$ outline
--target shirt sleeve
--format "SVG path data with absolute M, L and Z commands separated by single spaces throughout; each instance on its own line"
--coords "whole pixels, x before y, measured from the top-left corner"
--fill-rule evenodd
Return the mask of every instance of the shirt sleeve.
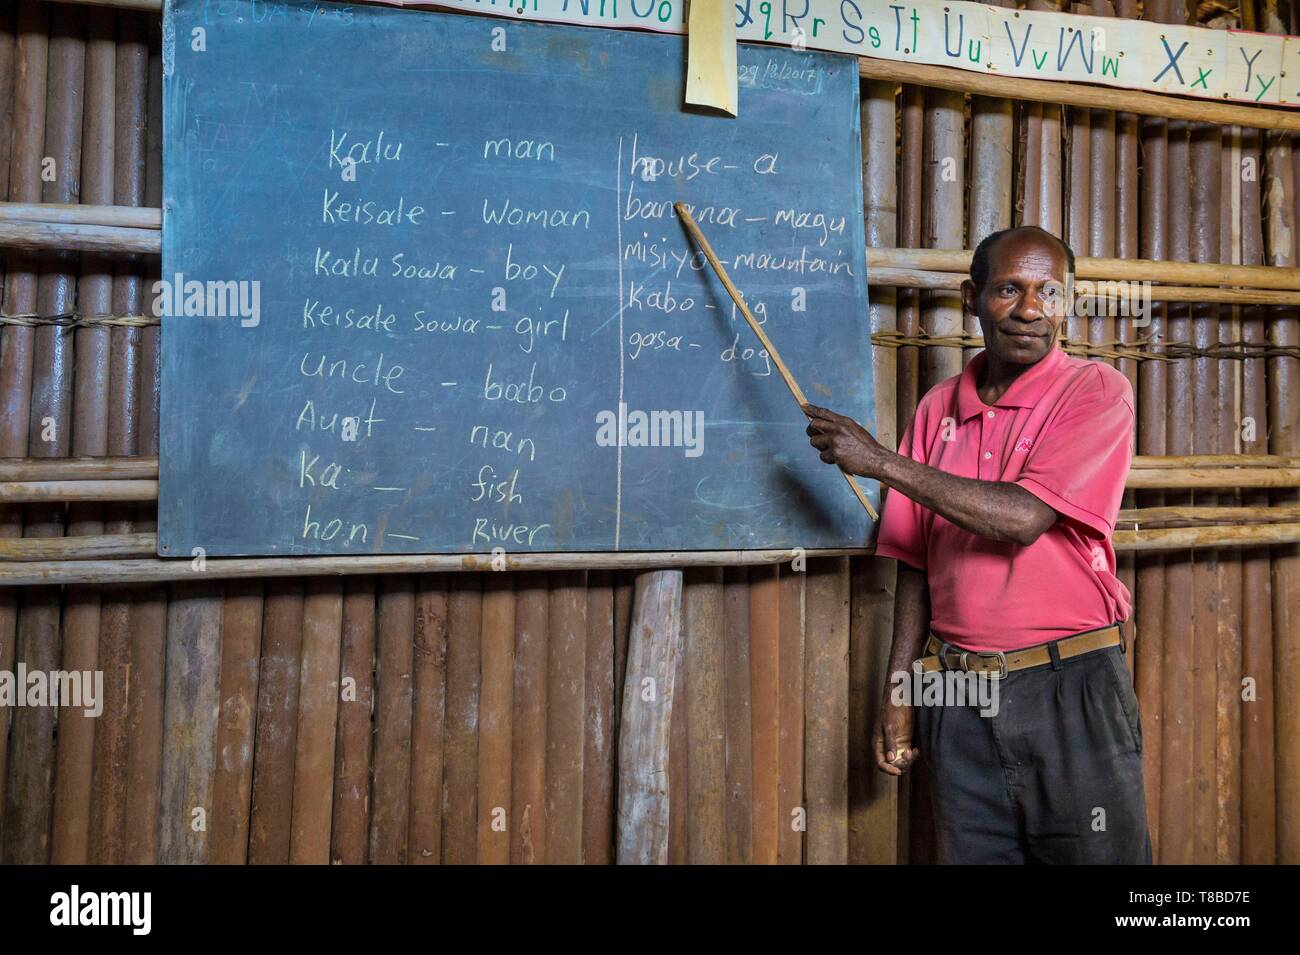
M 927 550 L 924 509 L 899 491 L 891 488 L 887 491 L 875 547 L 875 555 L 900 560 L 918 570 L 925 571 L 927 564 Z M 898 453 L 924 463 L 923 454 L 913 447 L 913 438 L 916 421 L 915 417 L 900 442 Z
M 1131 462 L 1135 417 L 1128 380 L 1113 384 L 1103 379 L 1103 386 L 1080 398 L 1041 433 L 1016 482 L 1091 536 L 1104 539 L 1112 535 Z

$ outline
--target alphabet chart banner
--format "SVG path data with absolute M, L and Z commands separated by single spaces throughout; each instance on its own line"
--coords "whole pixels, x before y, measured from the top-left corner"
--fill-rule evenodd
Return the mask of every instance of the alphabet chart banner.
M 1119 88 L 1270 105 L 1300 105 L 1300 38 L 1249 32 L 997 7 L 958 0 L 915 0 L 905 3 L 882 0 L 743 0 L 734 4 L 737 40 L 854 54 L 881 59 L 955 67 L 964 70 L 1035 79 L 1100 84 Z M 437 0 L 374 0 L 391 6 L 435 6 L 520 19 L 685 34 L 685 0 Z

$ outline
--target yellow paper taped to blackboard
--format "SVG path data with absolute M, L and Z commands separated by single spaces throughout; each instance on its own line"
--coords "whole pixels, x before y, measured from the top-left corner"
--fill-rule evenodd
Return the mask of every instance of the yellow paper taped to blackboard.
M 691 0 L 688 17 L 687 80 L 685 99 L 687 104 L 714 108 L 736 117 L 738 102 L 736 55 L 736 30 L 730 0 Z

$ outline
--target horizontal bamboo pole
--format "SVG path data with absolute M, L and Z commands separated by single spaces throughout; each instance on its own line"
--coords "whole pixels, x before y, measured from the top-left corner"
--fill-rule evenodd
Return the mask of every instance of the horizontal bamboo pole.
M 158 456 L 140 456 L 122 457 L 32 458 L 0 458 L 0 482 L 21 480 L 34 481 L 51 481 L 87 478 L 112 479 L 155 479 L 158 473 Z M 1136 455 L 1130 464 L 1134 469 L 1230 467 L 1274 467 L 1283 468 L 1300 467 L 1300 457 L 1264 454 L 1215 454 L 1211 455 Z
M 1300 468 L 1179 468 L 1175 469 L 1152 468 L 1139 470 L 1131 470 L 1126 480 L 1126 489 L 1216 488 L 1232 487 L 1245 488 L 1275 488 L 1300 486 Z
M 0 586 L 25 586 L 45 584 L 105 584 L 277 577 L 340 576 L 375 574 L 492 571 L 494 558 L 490 553 L 455 555 L 384 555 L 272 558 L 209 558 L 196 570 L 194 558 L 122 560 L 64 560 L 0 563 Z M 595 569 L 618 570 L 710 566 L 744 566 L 790 562 L 796 555 L 791 549 L 779 550 L 756 550 L 533 554 L 505 555 L 506 571 L 550 571 Z M 806 558 L 869 555 L 872 548 L 852 549 L 815 549 L 802 552 Z
M 161 254 L 161 232 L 157 230 L 62 223 L 11 220 L 0 222 L 0 246 L 31 251 L 56 250 Z
M 1246 546 L 1262 546 L 1300 542 L 1300 522 L 1275 524 L 1224 525 L 1138 530 L 1117 530 L 1113 536 L 1114 549 L 1119 552 L 1176 550 Z
M 198 571 L 192 559 L 57 559 L 23 562 L 21 556 L 10 563 L 0 562 L 0 586 L 25 586 L 49 584 L 123 584 L 194 580 L 443 572 L 482 572 L 492 570 L 492 555 L 393 555 L 356 557 L 239 558 L 207 559 Z M 507 556 L 507 570 L 639 569 L 672 567 L 756 565 L 787 562 L 794 556 L 791 550 L 538 554 Z M 1117 552 L 1183 550 L 1192 548 L 1263 546 L 1300 542 L 1300 523 L 1225 525 L 1116 531 L 1112 539 Z M 154 535 L 108 535 L 103 538 L 63 538 L 68 542 L 90 542 L 93 548 L 106 549 L 140 546 L 133 540 L 128 544 L 119 538 L 150 538 Z M 806 557 L 870 555 L 872 548 L 809 550 Z
M 109 226 L 142 229 L 160 230 L 162 225 L 161 209 L 131 206 L 45 203 L 22 203 L 0 202 L 0 222 L 45 222 L 57 224 Z
M 1274 506 L 1162 506 L 1120 510 L 1116 523 L 1118 528 L 1130 524 L 1145 525 L 1174 522 L 1201 525 L 1216 523 L 1227 523 L 1276 522 L 1300 520 L 1300 505 L 1278 505 Z
M 1203 524 L 1214 523 L 1239 523 L 1291 521 L 1300 519 L 1300 505 L 1273 505 L 1269 506 L 1159 506 L 1120 510 L 1117 519 L 1117 525 L 1128 523 L 1145 523 L 1169 521 L 1192 521 Z
M 154 456 L 131 456 L 125 457 L 34 458 L 12 459 L 0 458 L 0 482 L 27 481 L 50 481 L 90 479 L 113 480 L 137 479 L 156 480 L 158 476 L 158 458 Z
M 157 500 L 158 482 L 153 480 L 76 480 L 72 481 L 20 481 L 0 483 L 0 503 L 9 504 L 47 502 L 136 502 Z
M 142 456 L 138 457 L 0 459 L 0 504 L 69 501 L 148 501 L 157 499 L 158 458 Z M 1133 488 L 1187 488 L 1232 486 L 1253 487 L 1295 487 L 1300 469 L 1300 458 L 1271 455 L 1223 455 L 1159 456 L 1134 456 L 1127 486 Z M 1218 475 L 1202 473 L 1222 469 L 1226 472 Z
M 156 535 L 151 533 L 82 536 L 51 538 L 0 538 L 0 560 L 21 561 L 53 561 L 140 558 L 150 558 L 156 555 Z
M 1300 131 L 1300 114 L 1287 109 L 1222 103 L 1212 100 L 1183 98 L 1141 91 L 973 72 L 942 66 L 874 59 L 859 57 L 859 74 L 866 78 L 1018 100 L 1129 112 L 1143 115 L 1264 129 Z
M 60 2 L 75 3 L 73 4 L 100 6 L 157 13 L 161 13 L 164 0 L 60 0 Z
M 1156 467 L 1131 469 L 1126 480 L 1126 489 L 1220 488 L 1227 487 L 1279 488 L 1300 486 L 1300 468 L 1273 467 L 1211 468 L 1173 468 Z M 20 481 L 0 482 L 0 504 L 16 504 L 46 502 L 86 502 L 157 501 L 157 481 L 100 479 L 65 481 Z
M 1131 467 L 1140 470 L 1150 469 L 1260 467 L 1289 468 L 1300 467 L 1300 458 L 1279 455 L 1259 454 L 1208 454 L 1204 455 L 1136 455 L 1132 460 Z
M 1076 256 L 1075 276 L 1080 279 L 1111 281 L 1147 281 L 1188 285 L 1220 286 L 1227 285 L 1258 289 L 1300 290 L 1300 268 L 1273 266 L 1254 266 Z M 921 270 L 950 273 L 968 273 L 974 250 L 941 249 L 869 248 L 867 252 L 868 276 L 875 269 L 888 268 Z
M 1279 305 L 1300 305 L 1300 291 L 1290 290 L 1221 288 L 1206 286 L 1185 286 L 1153 285 L 1143 293 L 1153 302 L 1178 302 Z M 913 288 L 933 290 L 957 290 L 968 276 L 966 272 L 946 272 L 884 267 L 872 267 L 869 263 L 867 277 L 870 287 Z

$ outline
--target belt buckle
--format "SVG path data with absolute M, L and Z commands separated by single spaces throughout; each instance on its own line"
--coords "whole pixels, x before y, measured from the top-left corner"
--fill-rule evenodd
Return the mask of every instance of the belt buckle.
M 995 651 L 988 654 L 982 654 L 985 656 L 991 656 L 997 659 L 999 666 L 997 674 L 989 673 L 989 678 L 1000 680 L 1006 678 L 1008 671 L 1005 653 L 1001 651 Z
M 998 669 L 996 673 L 985 671 L 991 679 L 1004 679 L 1008 672 L 1005 653 L 1001 651 L 981 652 L 961 650 L 943 642 L 937 655 L 942 670 L 959 669 L 965 672 L 970 672 L 970 657 L 975 656 L 985 659 L 996 659 L 998 663 Z M 949 650 L 955 651 L 957 655 L 956 665 L 950 665 Z
M 941 642 L 939 653 L 939 668 L 947 670 L 958 669 L 970 674 L 970 660 L 972 656 L 978 656 L 985 660 L 997 660 L 997 673 L 988 672 L 989 680 L 1006 680 L 1006 654 L 1000 650 L 982 652 L 971 650 L 964 650 L 960 647 L 955 647 L 948 643 Z M 957 665 L 950 664 L 949 650 L 957 653 Z M 981 674 L 988 670 L 979 670 Z

